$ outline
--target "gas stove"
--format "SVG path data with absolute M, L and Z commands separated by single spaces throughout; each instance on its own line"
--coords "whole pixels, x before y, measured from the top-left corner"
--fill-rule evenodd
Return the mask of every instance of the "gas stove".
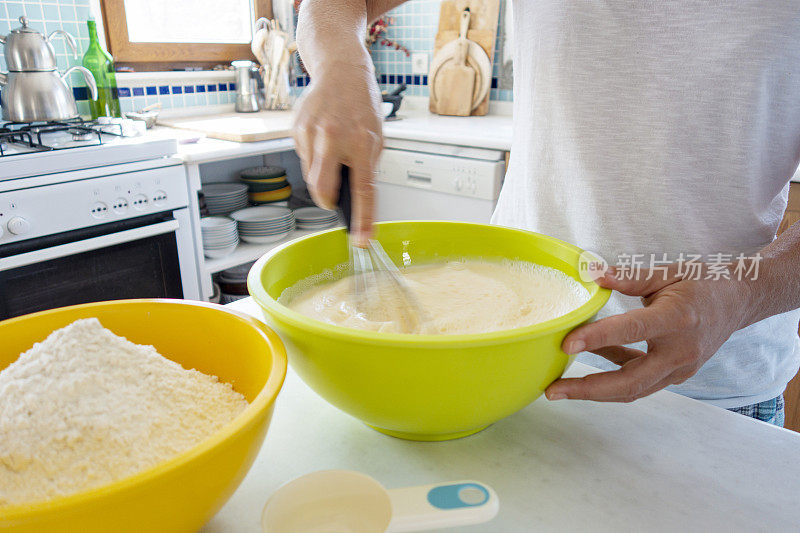
M 80 119 L 65 121 L 18 123 L 10 122 L 0 123 L 0 157 L 8 157 L 21 154 L 99 145 L 114 138 L 123 136 L 121 124 L 103 124 L 93 121 L 85 121 Z
M 76 119 L 67 121 L 53 122 L 15 123 L 11 122 L 0 123 L 0 181 L 39 176 L 77 170 L 163 158 L 177 153 L 177 142 L 173 139 L 157 138 L 151 135 L 132 137 L 123 136 L 123 126 L 117 122 L 100 122 Z

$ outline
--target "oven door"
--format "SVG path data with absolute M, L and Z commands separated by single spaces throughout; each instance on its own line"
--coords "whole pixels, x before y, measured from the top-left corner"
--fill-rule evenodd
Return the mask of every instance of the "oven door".
M 179 238 L 181 227 L 177 211 L 155 214 L 0 246 L 0 320 L 42 310 L 89 302 L 133 298 L 181 298 L 185 296 L 182 282 Z

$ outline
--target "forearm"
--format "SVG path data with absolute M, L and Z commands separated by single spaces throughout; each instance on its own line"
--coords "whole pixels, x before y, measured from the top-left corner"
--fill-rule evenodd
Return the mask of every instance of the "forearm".
M 293 137 L 309 193 L 318 205 L 333 210 L 339 195 L 341 167 L 346 165 L 350 170 L 350 189 L 353 200 L 353 221 L 350 232 L 356 245 L 364 246 L 372 236 L 375 211 L 374 183 L 376 166 L 383 145 L 381 97 L 370 55 L 365 45 L 366 21 L 403 2 L 397 0 L 304 0 L 301 5 L 297 31 L 297 42 L 301 57 L 312 79 L 294 111 Z
M 298 16 L 297 37 L 298 50 L 305 66 L 312 78 L 321 73 L 328 66 L 343 62 L 360 67 L 369 68 L 370 59 L 364 43 L 367 15 L 366 0 L 304 0 L 301 5 Z
M 336 65 L 346 64 L 356 67 L 372 70 L 372 62 L 365 45 L 365 37 L 367 22 L 403 2 L 396 0 L 304 0 L 301 5 L 298 18 L 297 43 L 304 65 L 312 77 L 323 72 L 327 66 L 334 69 Z
M 751 324 L 777 314 L 792 310 L 800 307 L 800 223 L 795 223 L 761 251 L 761 259 L 758 269 L 758 276 L 744 281 L 746 291 L 751 304 L 747 310 L 744 326 Z

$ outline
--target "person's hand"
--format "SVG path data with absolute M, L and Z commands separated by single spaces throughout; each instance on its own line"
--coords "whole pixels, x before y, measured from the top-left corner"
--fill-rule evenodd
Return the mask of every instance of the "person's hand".
M 340 182 L 340 169 L 342 165 L 350 166 L 350 177 L 352 204 L 352 235 L 356 244 L 364 246 L 371 236 L 375 207 L 374 174 L 382 143 L 381 96 L 372 69 L 362 66 L 334 63 L 318 71 L 298 103 L 293 132 L 297 152 L 301 160 L 304 177 L 313 200 L 321 207 L 335 210 Z
M 647 271 L 641 271 L 637 279 L 620 279 L 619 271 L 611 269 L 596 282 L 602 286 L 629 295 L 641 297 L 645 307 L 602 319 L 575 329 L 563 340 L 562 349 L 570 355 L 589 350 L 621 366 L 618 370 L 593 374 L 580 378 L 562 378 L 550 385 L 545 392 L 548 399 L 581 399 L 599 401 L 629 402 L 651 394 L 670 385 L 681 383 L 693 376 L 733 333 L 745 325 L 745 313 L 750 297 L 747 282 L 726 279 L 712 280 L 682 279 L 675 264 L 670 266 L 665 279 L 664 272 L 654 272 L 650 280 Z M 622 346 L 636 341 L 647 341 L 647 353 Z

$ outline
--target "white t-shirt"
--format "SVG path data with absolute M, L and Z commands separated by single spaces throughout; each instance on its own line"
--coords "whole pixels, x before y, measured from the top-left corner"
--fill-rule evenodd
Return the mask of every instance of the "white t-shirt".
M 548 234 L 596 252 L 612 263 L 631 254 L 656 255 L 677 259 L 678 254 L 755 253 L 773 240 L 787 202 L 788 182 L 800 162 L 800 2 L 781 0 L 594 1 L 514 0 L 514 132 L 511 162 L 492 222 Z M 798 369 L 798 310 L 769 318 L 735 333 L 692 379 L 669 389 L 723 407 L 736 407 L 766 400 L 779 395 Z M 615 294 L 600 315 L 617 314 L 641 305 L 638 299 Z M 603 368 L 616 367 L 598 356 L 584 354 L 581 360 Z

